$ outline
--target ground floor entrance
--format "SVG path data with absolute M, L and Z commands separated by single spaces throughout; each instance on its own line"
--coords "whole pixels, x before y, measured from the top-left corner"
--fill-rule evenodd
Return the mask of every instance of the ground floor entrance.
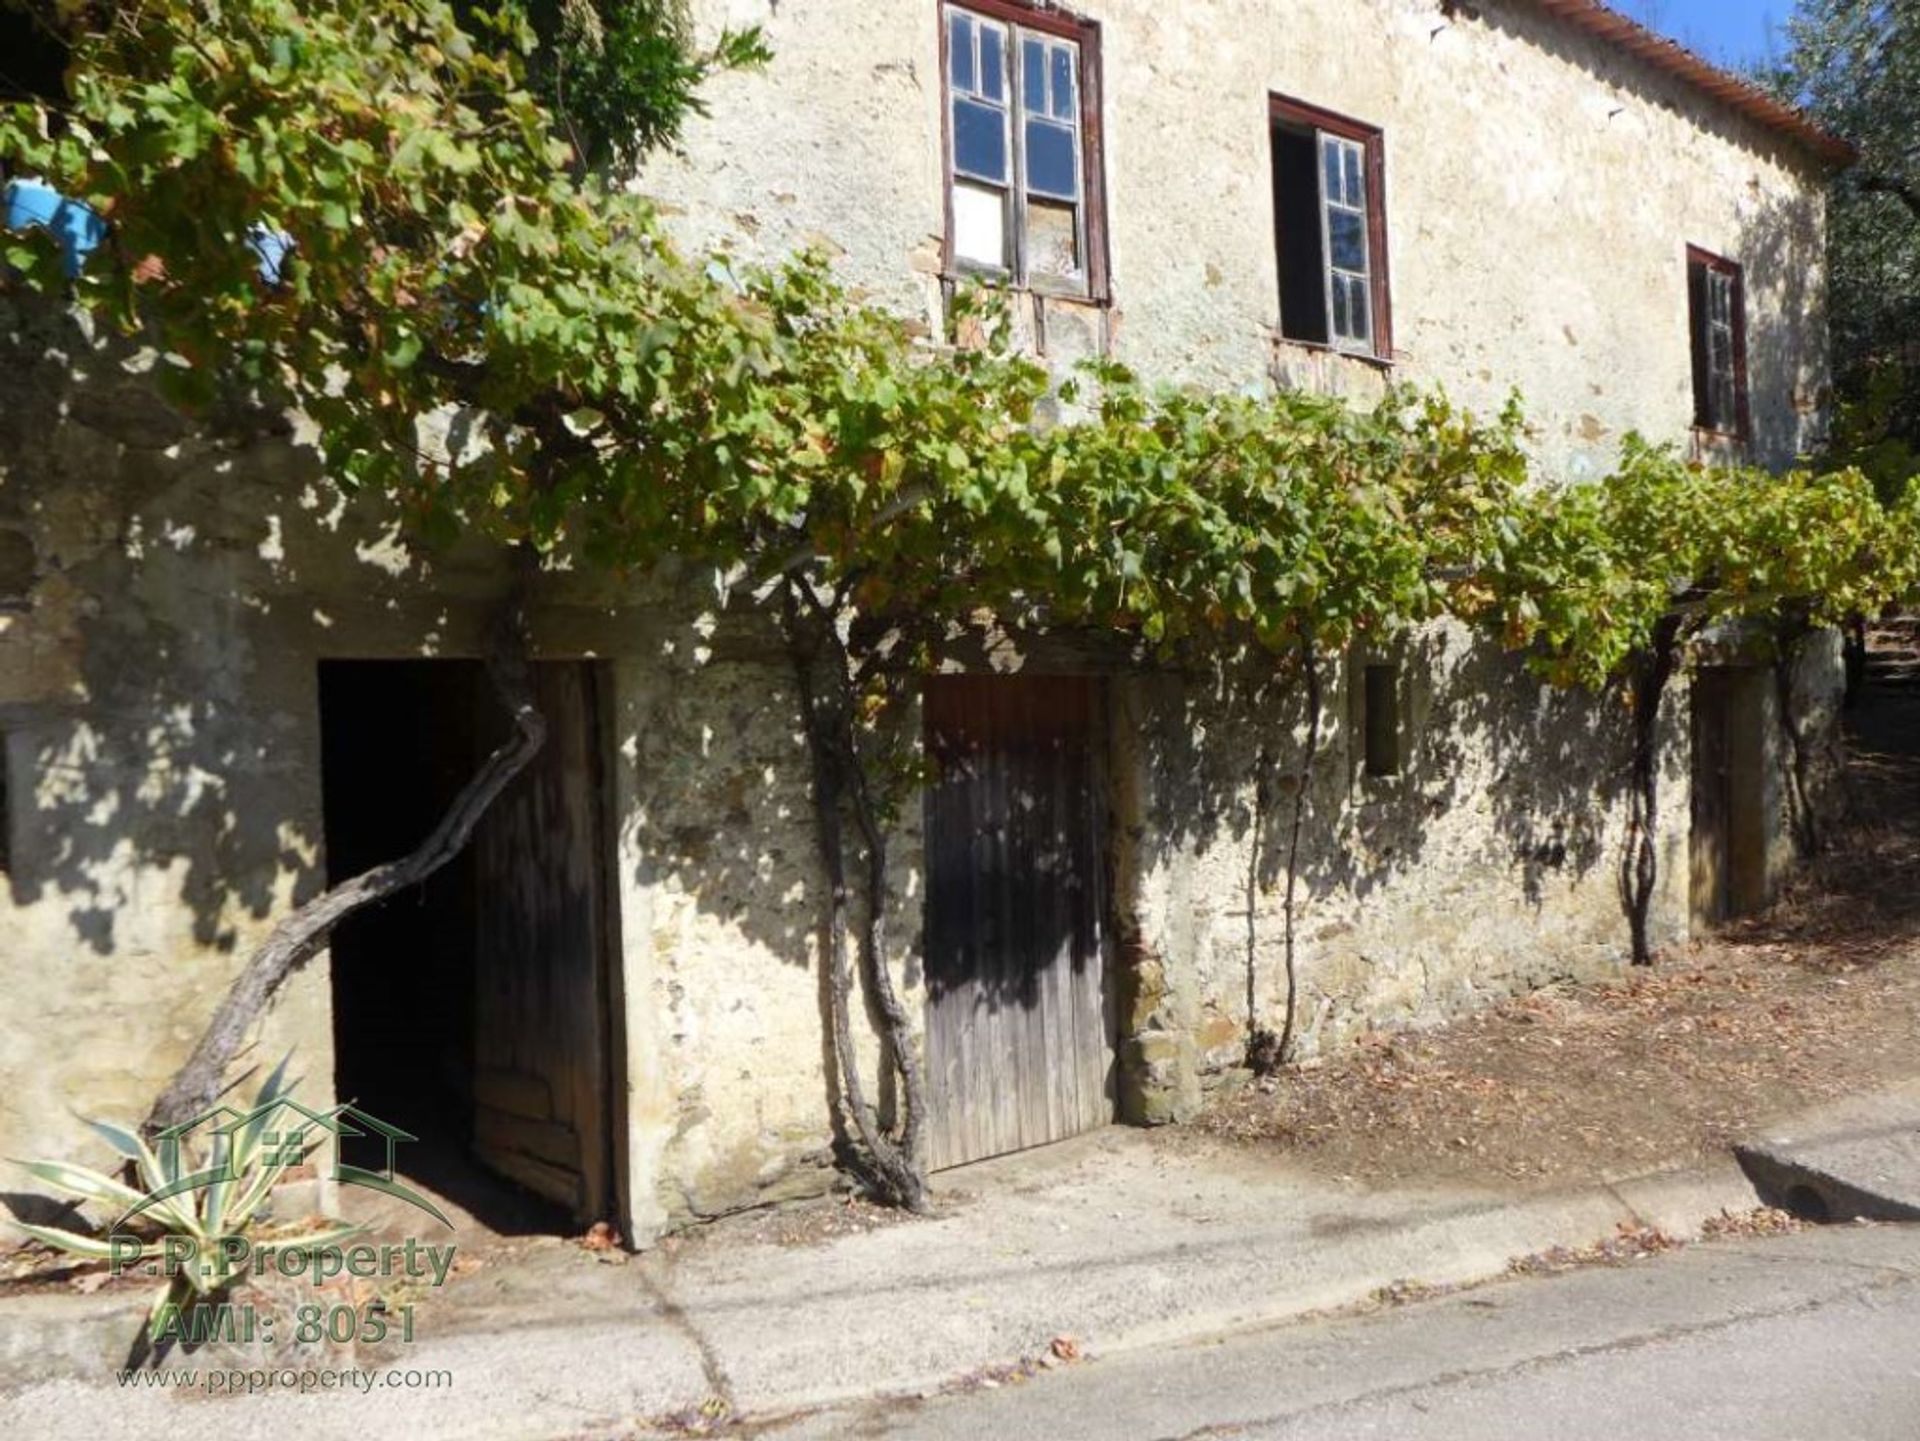
M 616 1214 L 613 936 L 598 673 L 590 663 L 552 662 L 533 666 L 536 700 L 549 725 L 545 747 L 487 812 L 466 852 L 423 885 L 347 921 L 331 940 L 337 1095 L 420 1138 L 398 1161 L 439 1167 L 432 1180 L 454 1187 L 474 1163 L 552 1208 L 557 1223 L 581 1223 Z M 324 661 L 320 672 L 328 880 L 337 882 L 416 847 L 509 727 L 479 662 L 437 661 Z
M 1085 677 L 952 676 L 931 679 L 925 688 L 925 736 L 935 773 L 926 796 L 927 1055 L 930 1092 L 930 1166 L 938 1169 L 1054 1141 L 1111 1123 L 1115 1106 L 1115 1019 L 1106 879 L 1105 710 L 1101 683 Z
M 1691 902 L 1695 923 L 1710 926 L 1763 909 L 1769 901 L 1769 831 L 1766 797 L 1766 731 L 1769 715 L 1771 672 L 1763 667 L 1704 666 L 1693 679 L 1692 743 Z

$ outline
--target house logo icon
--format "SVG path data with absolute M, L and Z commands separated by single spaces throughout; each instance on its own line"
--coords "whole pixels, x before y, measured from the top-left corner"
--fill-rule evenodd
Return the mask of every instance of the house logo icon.
M 290 1169 L 303 1164 L 317 1148 L 332 1139 L 331 1177 L 336 1183 L 371 1189 L 411 1204 L 452 1229 L 453 1223 L 434 1202 L 399 1180 L 395 1173 L 397 1146 L 419 1138 L 349 1103 L 319 1112 L 286 1094 L 274 1094 L 271 1087 L 266 1098 L 248 1111 L 221 1104 L 156 1134 L 152 1144 L 163 1183 L 147 1192 L 114 1223 L 112 1231 L 177 1195 L 219 1189 L 223 1199 L 242 1187 L 257 1188 L 261 1196 Z M 342 1140 L 374 1134 L 384 1143 L 382 1165 L 373 1170 L 344 1161 Z M 189 1146 L 204 1152 L 205 1164 L 196 1170 L 187 1170 Z

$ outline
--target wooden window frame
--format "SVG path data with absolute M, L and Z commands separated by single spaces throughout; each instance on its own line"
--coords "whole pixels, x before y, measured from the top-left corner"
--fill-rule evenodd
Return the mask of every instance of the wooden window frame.
M 1686 248 L 1688 288 L 1688 333 L 1692 372 L 1693 430 L 1700 436 L 1719 441 L 1750 442 L 1752 434 L 1744 267 L 1739 262 L 1691 243 Z M 1704 330 L 1709 318 L 1698 309 L 1691 276 L 1696 265 L 1710 274 L 1726 275 L 1731 281 L 1731 318 L 1735 418 L 1733 429 L 1707 424 L 1702 388 L 1703 368 Z
M 1007 0 L 941 0 L 937 7 L 941 120 L 943 235 L 943 274 L 950 279 L 965 277 L 985 279 L 1051 296 L 1105 303 L 1111 299 L 1102 113 L 1101 27 L 1099 22 L 1056 9 Z M 1078 48 L 1080 161 L 1082 184 L 1084 285 L 1052 276 L 1026 274 L 1024 181 L 1016 174 L 1009 179 L 1014 203 L 1011 225 L 1014 262 L 1010 270 L 962 260 L 955 253 L 953 118 L 950 88 L 950 14 L 955 10 L 1074 43 Z M 1010 148 L 1024 145 L 1019 113 L 1010 116 Z
M 1273 128 L 1284 123 L 1316 132 L 1316 164 L 1320 159 L 1317 135 L 1324 133 L 1360 144 L 1366 161 L 1367 232 L 1369 256 L 1369 296 L 1372 308 L 1372 343 L 1370 351 L 1334 343 L 1329 321 L 1329 342 L 1297 339 L 1280 334 L 1287 344 L 1323 349 L 1364 361 L 1390 365 L 1394 357 L 1393 342 L 1384 129 L 1349 116 L 1287 96 L 1269 94 L 1269 144 Z M 1274 224 L 1275 250 L 1279 248 L 1283 219 L 1276 205 Z M 1325 226 L 1324 204 L 1317 204 L 1320 225 Z

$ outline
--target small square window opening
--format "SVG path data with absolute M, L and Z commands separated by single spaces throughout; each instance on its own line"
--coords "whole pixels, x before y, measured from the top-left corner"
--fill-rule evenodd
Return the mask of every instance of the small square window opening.
M 1363 673 L 1364 768 L 1368 777 L 1388 777 L 1400 775 L 1404 763 L 1398 667 L 1391 663 L 1367 663 Z

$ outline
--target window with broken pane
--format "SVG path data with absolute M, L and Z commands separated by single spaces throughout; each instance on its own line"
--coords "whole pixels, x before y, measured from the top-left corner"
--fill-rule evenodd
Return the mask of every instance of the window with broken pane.
M 1084 292 L 1088 284 L 1088 231 L 1082 45 L 1077 41 L 956 6 L 946 9 L 952 256 L 959 267 L 1003 274 L 1021 284 L 1039 282 Z

